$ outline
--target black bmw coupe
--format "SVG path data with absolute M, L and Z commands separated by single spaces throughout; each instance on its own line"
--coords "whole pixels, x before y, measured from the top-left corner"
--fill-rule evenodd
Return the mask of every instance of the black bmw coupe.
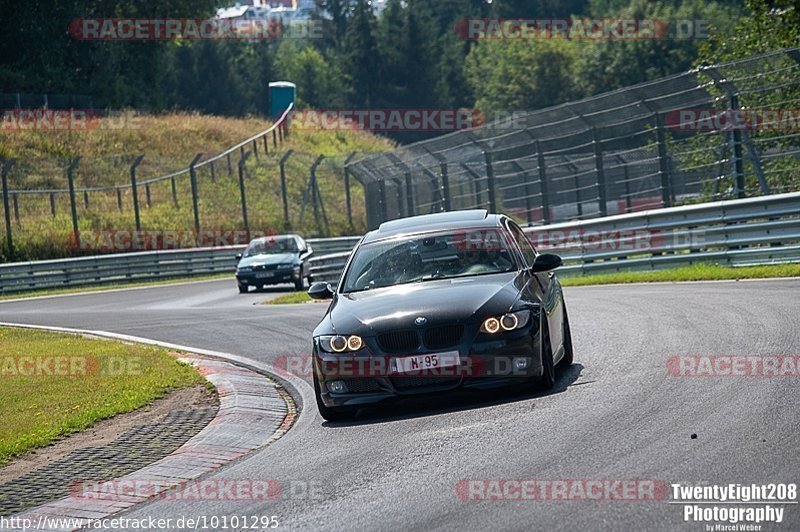
M 412 217 L 387 222 L 365 235 L 350 255 L 337 288 L 327 283 L 315 283 L 308 291 L 313 299 L 333 299 L 326 314 L 313 333 L 314 386 L 320 415 L 329 420 L 340 420 L 353 416 L 359 407 L 410 395 L 448 392 L 460 388 L 486 389 L 523 383 L 546 389 L 554 385 L 556 365 L 572 365 L 573 353 L 569 323 L 561 286 L 553 271 L 562 264 L 557 255 L 538 253 L 517 224 L 505 215 L 489 214 L 484 210 L 466 210 Z

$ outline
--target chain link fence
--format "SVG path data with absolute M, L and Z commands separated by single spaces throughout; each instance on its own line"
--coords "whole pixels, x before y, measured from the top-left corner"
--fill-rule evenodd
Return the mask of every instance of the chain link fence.
M 478 207 L 513 215 L 521 224 L 534 225 L 597 217 L 690 203 L 770 194 L 798 190 L 800 178 L 800 47 L 698 69 L 543 110 L 503 113 L 504 119 L 491 121 L 481 127 L 453 133 L 385 153 L 363 157 L 348 165 L 348 170 L 366 187 L 367 225 L 373 229 L 383 221 L 411 215 Z

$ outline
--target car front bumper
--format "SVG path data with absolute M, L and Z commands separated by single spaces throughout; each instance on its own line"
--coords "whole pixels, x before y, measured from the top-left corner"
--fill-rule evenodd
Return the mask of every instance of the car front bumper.
M 300 279 L 300 272 L 294 270 L 289 269 L 285 270 L 275 270 L 243 272 L 237 272 L 236 275 L 237 282 L 241 285 L 252 286 L 256 286 L 285 283 L 294 283 Z
M 422 372 L 411 374 L 401 374 L 394 372 L 390 361 L 399 355 L 365 353 L 366 349 L 354 355 L 329 354 L 319 350 L 315 342 L 313 370 L 319 383 L 321 401 L 329 407 L 368 405 L 402 398 L 440 394 L 464 389 L 485 390 L 518 385 L 542 375 L 543 371 L 539 331 L 530 327 L 493 338 L 484 338 L 458 348 L 461 367 L 445 368 L 438 372 Z M 337 381 L 344 386 L 346 391 L 335 392 L 329 387 Z M 525 360 L 523 368 L 516 366 L 521 360 Z M 411 353 L 415 355 L 426 353 Z

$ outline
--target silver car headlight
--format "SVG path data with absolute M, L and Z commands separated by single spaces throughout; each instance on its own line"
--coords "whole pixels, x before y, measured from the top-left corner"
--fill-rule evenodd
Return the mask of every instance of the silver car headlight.
M 488 334 L 495 334 L 512 331 L 526 326 L 530 319 L 530 310 L 522 310 L 505 314 L 501 316 L 486 318 L 480 328 L 480 332 Z

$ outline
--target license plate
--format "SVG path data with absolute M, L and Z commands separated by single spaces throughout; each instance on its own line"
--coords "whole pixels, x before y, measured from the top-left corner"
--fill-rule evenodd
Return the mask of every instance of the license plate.
M 269 278 L 274 276 L 273 272 L 258 272 L 255 277 L 258 278 Z
M 397 358 L 394 361 L 394 370 L 398 373 L 405 373 L 422 371 L 455 366 L 459 366 L 461 362 L 458 350 L 451 352 L 419 355 Z

